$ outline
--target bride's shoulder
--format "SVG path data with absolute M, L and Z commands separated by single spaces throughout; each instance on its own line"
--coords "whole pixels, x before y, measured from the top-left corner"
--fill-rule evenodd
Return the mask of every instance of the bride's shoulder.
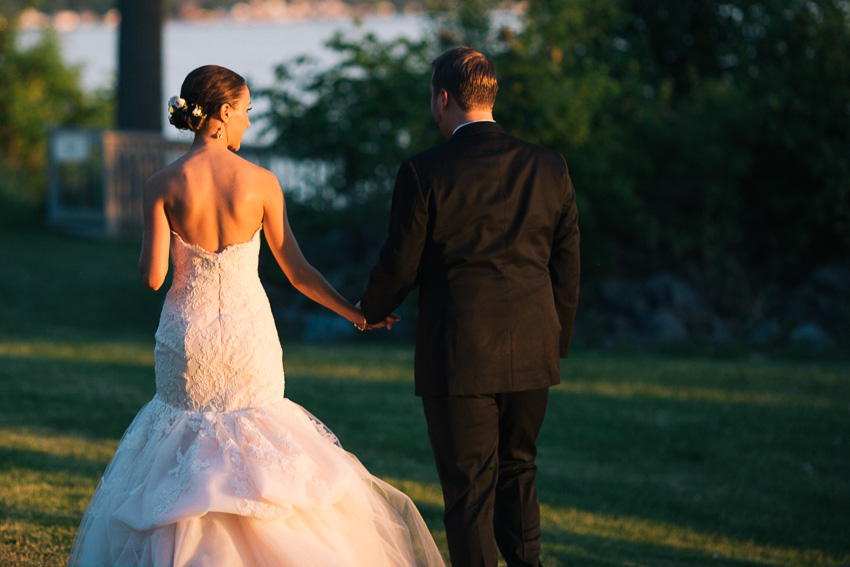
M 145 194 L 156 194 L 166 192 L 178 180 L 185 178 L 185 165 L 179 160 L 156 172 L 147 179 L 144 185 L 144 190 Z
M 253 163 L 241 157 L 233 155 L 240 160 L 241 167 L 239 172 L 240 176 L 244 181 L 260 188 L 272 186 L 277 186 L 279 189 L 279 183 L 277 177 L 269 170 Z

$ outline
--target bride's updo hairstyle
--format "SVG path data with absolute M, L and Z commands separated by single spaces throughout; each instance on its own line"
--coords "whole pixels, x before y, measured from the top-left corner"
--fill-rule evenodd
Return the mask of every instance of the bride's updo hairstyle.
M 198 68 L 189 73 L 184 80 L 181 88 L 180 97 L 173 97 L 169 102 L 169 122 L 178 129 L 196 132 L 201 129 L 209 115 L 216 112 L 225 104 L 234 105 L 247 84 L 244 78 L 238 74 L 224 67 L 213 65 L 207 65 Z

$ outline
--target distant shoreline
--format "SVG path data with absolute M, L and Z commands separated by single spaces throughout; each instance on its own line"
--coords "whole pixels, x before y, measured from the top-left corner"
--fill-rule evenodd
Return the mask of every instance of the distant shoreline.
M 204 10 L 198 9 L 184 10 L 176 16 L 168 16 L 165 22 L 177 21 L 185 23 L 221 23 L 240 24 L 263 23 L 289 23 L 307 19 L 330 20 L 343 20 L 355 18 L 380 16 L 390 17 L 403 14 L 414 15 L 424 13 L 419 3 L 411 3 L 405 10 L 397 10 L 389 3 L 380 4 L 373 7 L 352 6 L 339 2 L 330 1 L 313 4 L 304 3 L 291 5 L 283 5 L 276 8 L 266 7 L 265 4 L 253 5 L 238 2 L 229 10 Z M 120 12 L 113 8 L 101 16 L 92 12 L 80 12 L 65 10 L 52 14 L 41 12 L 34 8 L 26 8 L 18 15 L 18 24 L 21 30 L 38 30 L 51 27 L 61 32 L 73 31 L 79 27 L 103 25 L 118 27 L 121 17 Z
M 356 20 L 352 18 L 306 18 L 299 20 L 234 22 L 228 19 L 200 21 L 168 20 L 163 27 L 162 48 L 162 75 L 163 101 L 178 93 L 188 71 L 205 64 L 216 64 L 235 70 L 247 79 L 252 89 L 272 88 L 277 84 L 276 66 L 307 54 L 316 65 L 310 69 L 328 68 L 339 61 L 339 55 L 327 47 L 326 42 L 339 32 L 351 40 L 371 33 L 384 42 L 403 36 L 416 41 L 425 35 L 428 24 L 424 15 L 397 14 L 392 16 L 371 16 Z M 114 92 L 117 76 L 119 28 L 102 22 L 81 25 L 66 31 L 55 29 L 60 54 L 64 63 L 79 70 L 79 85 L 87 93 Z M 245 141 L 253 146 L 266 144 L 260 117 L 269 108 L 266 99 L 258 98 L 253 104 L 258 126 L 248 130 Z M 22 29 L 16 39 L 20 48 L 27 49 L 37 44 L 44 35 L 54 29 L 48 28 Z M 169 139 L 180 139 L 180 133 L 167 123 L 167 114 L 162 115 L 162 133 Z
M 387 2 L 380 2 L 372 6 L 347 4 L 337 0 L 326 0 L 314 3 L 304 1 L 287 3 L 274 0 L 264 2 L 236 3 L 229 9 L 206 10 L 197 8 L 184 8 L 175 16 L 170 14 L 166 19 L 166 23 L 173 22 L 205 24 L 216 24 L 223 23 L 241 25 L 272 23 L 290 23 L 307 20 L 338 21 L 366 18 L 424 15 L 424 9 L 418 1 L 408 2 L 402 10 Z M 18 14 L 18 25 L 21 30 L 34 31 L 51 28 L 59 32 L 70 32 L 82 27 L 105 25 L 109 27 L 118 27 L 121 19 L 120 12 L 114 8 L 101 15 L 88 11 L 80 12 L 64 10 L 51 14 L 27 7 Z M 497 12 L 519 14 L 524 10 L 521 2 L 505 1 Z M 0 28 L 7 19 L 0 14 Z

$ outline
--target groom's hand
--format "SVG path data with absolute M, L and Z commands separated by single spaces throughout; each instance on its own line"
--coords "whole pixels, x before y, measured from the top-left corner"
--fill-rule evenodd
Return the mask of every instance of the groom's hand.
M 387 330 L 391 330 L 392 326 L 397 322 L 401 320 L 400 316 L 394 313 L 389 316 L 382 322 L 378 326 L 386 326 Z
M 400 316 L 394 313 L 378 323 L 372 325 L 366 324 L 366 330 L 371 330 L 386 327 L 389 331 L 395 323 L 401 320 Z
M 389 331 L 395 323 L 401 320 L 401 317 L 395 313 L 393 313 L 377 324 L 368 324 L 365 326 L 365 330 L 371 330 L 386 327 Z M 362 313 L 361 307 L 361 303 L 358 301 L 355 306 L 359 311 L 360 309 Z

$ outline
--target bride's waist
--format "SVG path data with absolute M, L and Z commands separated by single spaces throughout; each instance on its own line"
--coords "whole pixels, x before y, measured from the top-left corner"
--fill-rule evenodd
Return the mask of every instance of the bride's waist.
M 263 407 L 282 401 L 284 394 L 283 380 L 237 386 L 211 387 L 178 380 L 157 378 L 156 387 L 156 397 L 168 405 L 181 410 L 201 412 L 228 412 Z
M 203 312 L 210 311 L 227 310 L 236 313 L 243 310 L 247 310 L 248 314 L 268 308 L 269 304 L 265 295 L 255 294 L 224 295 L 205 293 L 194 293 L 192 288 L 168 292 L 163 306 L 180 311 L 196 311 Z
M 220 326 L 222 331 L 243 335 L 247 333 L 253 335 L 251 329 L 264 333 L 269 333 L 276 338 L 277 335 L 269 303 L 265 298 L 249 301 L 234 302 L 216 301 L 188 302 L 179 297 L 170 297 L 165 300 L 161 314 L 158 333 L 165 332 L 178 335 L 180 340 L 184 340 L 183 335 L 190 335 L 198 330 L 211 325 Z M 191 336 L 185 337 L 191 340 Z

